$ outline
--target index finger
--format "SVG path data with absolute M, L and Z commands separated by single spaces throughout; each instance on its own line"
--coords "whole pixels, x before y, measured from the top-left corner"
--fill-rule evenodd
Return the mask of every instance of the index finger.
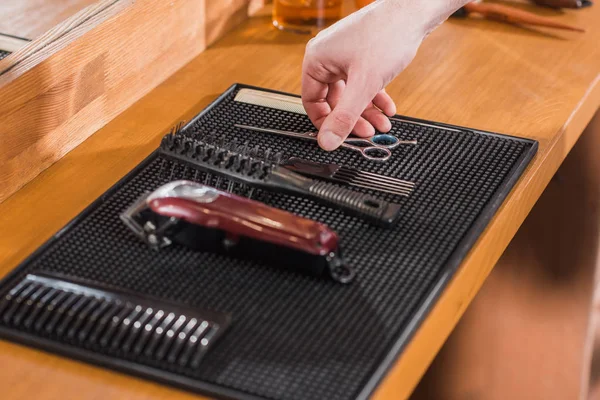
M 319 126 L 331 111 L 331 108 L 327 101 L 327 96 L 329 87 L 327 83 L 321 82 L 310 75 L 308 71 L 304 70 L 302 76 L 302 95 L 301 95 L 303 106 L 306 111 L 309 118 L 315 126 Z

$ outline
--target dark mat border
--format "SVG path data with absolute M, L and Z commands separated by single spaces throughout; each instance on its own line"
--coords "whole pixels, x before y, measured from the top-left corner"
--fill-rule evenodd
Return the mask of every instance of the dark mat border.
M 358 395 L 356 399 L 368 399 L 390 370 L 437 301 L 462 262 L 524 172 L 537 152 L 538 142 L 533 140 L 408 117 L 397 115 L 398 117 L 410 122 L 422 123 L 442 128 L 448 128 L 496 137 L 509 138 L 529 144 L 530 148 L 517 161 L 506 179 L 500 186 L 493 199 L 483 210 L 447 262 L 439 278 L 417 310 L 404 331 L 398 338 Z M 138 364 L 97 354 L 90 351 L 41 338 L 37 336 L 11 330 L 10 328 L 0 327 L 0 337 L 19 343 L 110 369 L 131 374 L 143 378 L 148 378 L 158 382 L 207 395 L 230 399 L 256 400 L 263 399 L 243 392 L 199 381 Z M 10 284 L 13 279 L 17 279 L 24 268 L 41 254 L 67 231 L 74 227 L 152 161 L 159 154 L 156 150 L 88 206 L 16 267 L 0 281 L 0 289 Z M 289 93 L 236 83 L 230 87 L 185 125 L 183 129 L 189 127 L 235 90 L 242 88 L 248 88 L 288 95 Z

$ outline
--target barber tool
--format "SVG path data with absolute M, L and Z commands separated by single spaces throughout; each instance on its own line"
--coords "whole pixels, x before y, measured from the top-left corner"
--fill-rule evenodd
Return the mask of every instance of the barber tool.
M 264 107 L 303 115 L 307 115 L 300 97 L 260 90 L 247 88 L 241 88 L 234 98 L 235 102 Z M 456 132 L 460 132 L 459 130 L 441 126 L 436 126 L 420 122 L 405 119 L 398 117 L 389 117 L 391 123 L 398 122 L 407 123 L 415 125 L 430 126 L 438 129 Z
M 88 281 L 76 280 L 56 274 L 36 273 L 26 275 L 22 280 L 0 299 L 0 316 L 3 324 L 31 332 L 40 332 L 59 341 L 83 347 L 98 346 L 108 353 L 140 357 L 138 361 L 155 363 L 160 362 L 174 366 L 196 369 L 207 352 L 224 333 L 231 323 L 231 316 L 227 313 L 191 308 L 132 292 L 98 285 L 91 285 Z M 159 347 L 150 347 L 153 342 L 160 343 Z
M 210 137 L 206 137 L 201 140 L 195 140 L 184 136 L 171 133 L 163 138 L 160 149 L 163 155 L 184 163 L 202 171 L 222 177 L 226 179 L 244 184 L 250 187 L 311 198 L 315 200 L 340 209 L 366 219 L 375 224 L 383 226 L 390 226 L 395 222 L 400 210 L 400 205 L 387 202 L 372 196 L 345 189 L 330 183 L 312 180 L 278 165 L 276 160 L 272 160 L 268 151 L 262 154 L 258 148 L 248 152 L 246 145 L 241 146 L 234 141 L 227 143 L 215 143 Z
M 235 102 L 264 107 L 303 115 L 307 115 L 300 97 L 260 90 L 247 88 L 241 88 L 234 98 Z M 397 122 L 423 126 L 428 126 L 437 129 L 456 132 L 460 132 L 460 130 L 438 125 L 433 125 L 406 119 L 399 117 L 389 117 L 392 123 Z
M 413 182 L 406 181 L 377 174 L 358 170 L 353 168 L 335 164 L 325 164 L 313 162 L 294 157 L 280 164 L 286 168 L 303 175 L 339 182 L 354 186 L 402 196 L 409 196 L 414 189 L 415 185 Z
M 533 0 L 533 2 L 539 5 L 551 7 L 556 8 L 581 8 L 590 6 L 594 3 L 590 0 Z
M 593 4 L 591 0 L 531 0 L 536 4 L 556 8 L 580 8 L 589 6 Z M 356 0 L 356 4 L 357 8 L 361 8 L 373 2 L 375 0 Z
M 391 150 L 402 144 L 406 144 L 417 145 L 417 140 L 402 141 L 393 135 L 385 134 L 381 134 L 366 138 L 347 138 L 341 145 L 341 147 L 359 152 L 363 157 L 370 160 L 383 162 L 388 160 L 391 156 Z M 237 128 L 297 138 L 305 140 L 317 141 L 318 132 L 308 132 L 300 133 L 276 129 L 264 128 L 257 127 L 239 124 L 233 124 Z
M 527 25 L 540 26 L 551 28 L 575 31 L 581 32 L 585 32 L 584 29 L 565 24 L 546 17 L 542 17 L 535 14 L 500 4 L 491 4 L 476 2 L 470 2 L 453 14 L 454 17 L 466 17 L 472 14 L 477 14 L 481 15 L 485 18 L 502 22 Z
M 236 94 L 233 101 L 237 102 L 285 111 L 303 115 L 307 115 L 300 97 L 266 91 L 247 88 L 241 88 Z
M 340 253 L 337 234 L 325 225 L 261 203 L 191 181 L 180 180 L 165 184 L 151 193 L 144 195 L 123 213 L 121 218 L 132 231 L 154 248 L 167 246 L 174 242 L 197 250 L 217 252 L 239 257 L 261 260 L 277 266 L 286 266 L 318 276 L 328 275 L 336 281 L 347 284 L 354 278 L 354 271 L 344 263 Z

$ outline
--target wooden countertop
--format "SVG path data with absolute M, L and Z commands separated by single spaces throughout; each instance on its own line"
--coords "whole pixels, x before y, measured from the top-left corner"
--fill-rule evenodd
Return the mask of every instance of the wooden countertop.
M 553 175 L 600 105 L 600 26 L 600 9 L 600 5 L 585 9 L 554 14 L 560 19 L 586 28 L 587 34 L 568 33 L 526 29 L 473 19 L 453 20 L 443 25 L 426 40 L 413 64 L 387 88 L 396 102 L 400 114 L 536 139 L 540 144 L 538 154 L 473 249 L 442 296 L 375 394 L 377 399 L 405 398 L 412 390 Z M 0 242 L 0 275 L 3 276 L 156 148 L 162 135 L 180 120 L 189 119 L 234 82 L 246 83 L 299 94 L 301 62 L 307 37 L 278 32 L 270 27 L 269 18 L 255 17 L 223 38 L 98 132 L 0 205 L 0 225 L 4 234 Z M 5 399 L 52 399 L 67 398 L 90 399 L 190 399 L 198 396 L 6 342 L 0 342 L 1 382 Z

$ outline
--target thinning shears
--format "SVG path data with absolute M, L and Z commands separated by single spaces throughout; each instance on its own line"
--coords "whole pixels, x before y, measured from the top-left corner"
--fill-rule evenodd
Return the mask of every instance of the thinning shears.
M 417 140 L 401 140 L 394 136 L 389 134 L 379 134 L 368 138 L 347 138 L 341 145 L 341 147 L 359 152 L 365 158 L 374 161 L 387 161 L 391 155 L 391 150 L 402 144 L 406 144 L 417 145 Z M 318 132 L 307 132 L 301 133 L 276 129 L 267 128 L 263 128 L 240 124 L 233 125 L 238 128 L 261 132 L 274 134 L 308 140 L 317 141 L 317 136 Z

